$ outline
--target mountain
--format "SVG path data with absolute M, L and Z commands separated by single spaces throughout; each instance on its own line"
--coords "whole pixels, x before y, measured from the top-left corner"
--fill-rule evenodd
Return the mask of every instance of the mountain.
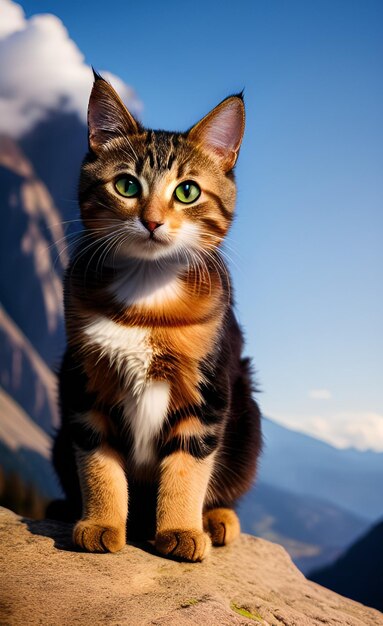
M 260 466 L 260 480 L 278 488 L 285 489 L 298 495 L 319 498 L 352 513 L 359 518 L 364 518 L 374 521 L 383 515 L 383 502 L 380 496 L 383 482 L 383 454 L 369 451 L 364 452 L 353 449 L 338 449 L 307 435 L 286 428 L 268 419 L 263 419 L 263 429 L 265 444 Z
M 0 388 L 0 466 L 6 474 L 13 472 L 22 478 L 25 483 L 32 484 L 38 489 L 41 494 L 47 497 L 57 497 L 60 492 L 58 485 L 50 460 L 51 441 L 47 434 L 37 426 L 23 410 L 4 390 Z
M 335 505 L 315 497 L 297 495 L 287 490 L 270 485 L 260 481 L 246 494 L 240 503 L 238 510 L 242 531 L 279 543 L 285 547 L 296 564 L 304 572 L 331 562 L 341 554 L 343 550 L 367 529 L 369 525 L 369 521 L 343 510 Z
M 325 568 L 314 571 L 309 575 L 310 580 L 364 604 L 383 611 L 383 520 L 371 529 L 353 545 L 333 564 Z
M 67 261 L 66 239 L 61 216 L 46 186 L 38 177 L 31 161 L 27 158 L 17 142 L 3 134 L 0 138 L 0 206 L 5 217 L 0 232 L 0 349 L 0 467 L 1 499 L 23 509 L 36 510 L 48 499 L 59 495 L 60 491 L 50 461 L 51 434 L 58 421 L 56 378 L 50 366 L 58 364 L 64 345 L 63 307 L 61 277 Z
M 0 351 L 1 355 L 0 372 L 0 385 L 40 427 L 48 433 L 52 433 L 53 427 L 58 425 L 58 413 L 56 383 L 56 377 L 24 334 L 6 312 L 0 304 Z M 7 420 L 7 414 L 0 412 L 0 421 Z
M 0 232 L 0 299 L 8 314 L 50 366 L 57 364 L 63 345 L 63 310 L 61 276 L 67 260 L 66 243 L 61 214 L 55 205 L 46 187 L 37 177 L 31 162 L 27 159 L 17 143 L 8 137 L 0 136 L 0 204 L 2 211 L 7 217 L 3 220 Z
M 33 164 L 37 176 L 43 182 L 50 194 L 64 221 L 71 221 L 79 218 L 79 209 L 77 199 L 77 186 L 82 161 L 88 149 L 87 128 L 75 113 L 66 112 L 61 110 L 52 110 L 26 134 L 22 137 L 19 143 L 23 152 Z

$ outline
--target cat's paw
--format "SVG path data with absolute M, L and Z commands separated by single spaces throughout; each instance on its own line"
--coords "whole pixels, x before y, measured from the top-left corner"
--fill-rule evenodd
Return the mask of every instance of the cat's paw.
M 188 561 L 202 561 L 210 551 L 211 543 L 209 536 L 203 531 L 191 529 L 192 530 L 166 530 L 157 533 L 155 543 L 157 551 L 166 556 Z
M 106 526 L 90 520 L 80 520 L 75 526 L 73 532 L 73 540 L 76 545 L 82 549 L 91 552 L 116 552 L 123 548 L 126 542 L 125 529 L 116 527 Z
M 232 509 L 226 508 L 215 508 L 204 513 L 203 518 L 203 523 L 204 529 L 210 536 L 214 546 L 222 546 L 232 542 L 232 541 L 240 535 L 240 523 L 237 515 Z

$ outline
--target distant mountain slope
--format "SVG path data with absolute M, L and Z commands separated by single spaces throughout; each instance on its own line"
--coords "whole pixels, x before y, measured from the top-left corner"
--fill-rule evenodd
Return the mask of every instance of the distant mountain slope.
M 239 505 L 238 512 L 240 517 L 242 530 L 282 544 L 288 551 L 297 565 L 305 572 L 317 566 L 329 563 L 339 556 L 343 550 L 368 528 L 369 522 L 319 498 L 298 495 L 283 489 L 260 482 L 255 485 L 245 496 Z
M 58 424 L 58 412 L 56 386 L 56 377 L 43 360 L 29 341 L 0 304 L 0 352 L 1 356 L 0 369 L 0 384 L 4 389 L 42 429 L 51 434 L 54 426 Z
M 80 172 L 81 163 L 88 149 L 87 127 L 78 117 L 75 113 L 60 111 L 56 110 L 49 113 L 46 117 L 33 127 L 31 131 L 21 138 L 20 145 L 24 153 L 33 164 L 37 176 L 44 182 L 61 214 L 63 220 L 73 220 L 79 218 L 79 208 L 77 198 L 77 188 Z
M 361 452 L 354 449 L 340 450 L 309 436 L 288 429 L 268 419 L 263 419 L 263 428 L 265 443 L 264 453 L 261 460 L 259 477 L 262 481 L 297 494 L 320 498 L 353 513 L 358 517 L 375 520 L 383 515 L 383 501 L 381 497 L 383 480 L 383 453 Z
M 56 497 L 59 493 L 59 487 L 50 460 L 51 441 L 47 434 L 42 431 L 4 390 L 0 388 L 0 466 L 7 472 L 15 472 L 21 476 L 26 483 L 34 484 L 38 488 L 39 492 L 47 497 Z
M 381 521 L 353 545 L 333 564 L 328 567 L 314 571 L 308 575 L 310 579 L 341 594 L 364 604 L 383 611 L 383 521 Z
M 0 205 L 2 213 L 7 218 L 2 221 L 0 232 L 0 299 L 10 316 L 32 343 L 49 365 L 57 364 L 63 342 L 63 312 L 61 276 L 67 260 L 66 244 L 61 214 L 57 209 L 45 185 L 37 178 L 31 163 L 22 152 L 18 144 L 8 137 L 0 136 Z
M 49 437 L 34 423 L 22 409 L 4 390 L 0 388 L 0 413 L 1 417 L 0 424 L 0 440 L 9 448 L 15 451 L 22 447 L 30 447 L 47 459 L 49 459 L 51 446 Z

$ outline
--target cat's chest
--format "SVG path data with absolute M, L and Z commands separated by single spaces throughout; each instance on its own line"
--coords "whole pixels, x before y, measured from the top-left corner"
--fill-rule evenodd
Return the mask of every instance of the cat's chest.
M 150 330 L 145 328 L 125 326 L 103 316 L 96 316 L 83 328 L 89 344 L 96 344 L 102 356 L 106 357 L 114 368 L 119 373 L 122 384 L 134 395 L 139 394 L 142 390 L 153 355 L 153 349 L 150 342 Z
M 170 393 L 170 387 L 167 381 L 151 380 L 148 373 L 153 357 L 154 350 L 151 341 L 151 332 L 148 328 L 124 326 L 102 316 L 93 318 L 83 329 L 91 348 L 96 347 L 104 358 L 118 374 L 117 384 L 124 389 L 124 399 L 122 403 L 125 419 L 133 437 L 134 445 L 134 459 L 137 464 L 149 463 L 153 460 L 154 450 L 154 442 L 166 419 Z
M 182 288 L 179 276 L 179 269 L 177 265 L 172 265 L 163 269 L 157 265 L 139 264 L 133 263 L 122 272 L 117 273 L 116 277 L 110 286 L 109 291 L 119 304 L 129 308 L 132 305 L 141 306 L 149 310 L 154 310 L 158 307 L 162 307 L 164 304 L 177 301 L 182 295 Z

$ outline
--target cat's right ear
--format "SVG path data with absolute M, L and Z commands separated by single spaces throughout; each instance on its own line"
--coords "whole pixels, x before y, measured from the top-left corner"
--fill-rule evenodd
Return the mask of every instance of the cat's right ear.
M 94 77 L 94 82 L 89 102 L 88 111 L 88 137 L 90 150 L 96 152 L 109 140 L 118 136 L 138 133 L 139 129 L 139 124 L 128 110 L 117 93 L 111 85 L 96 72 L 93 69 Z
M 235 165 L 238 155 L 244 132 L 245 124 L 245 111 L 243 97 L 243 93 L 239 93 L 225 99 L 193 127 L 188 131 L 188 137 L 193 141 L 215 155 L 219 160 L 225 172 L 230 171 Z

